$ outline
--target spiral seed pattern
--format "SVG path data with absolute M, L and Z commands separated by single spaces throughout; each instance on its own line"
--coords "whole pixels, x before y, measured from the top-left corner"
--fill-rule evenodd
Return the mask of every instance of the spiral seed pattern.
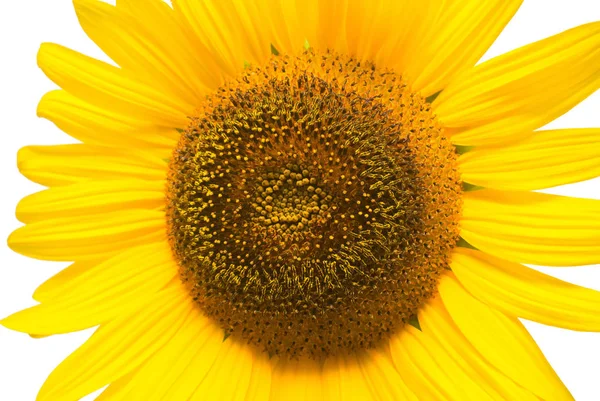
M 340 353 L 375 347 L 399 330 L 435 292 L 439 275 L 448 267 L 450 254 L 456 243 L 461 206 L 461 186 L 454 149 L 424 99 L 409 90 L 399 74 L 331 53 L 317 54 L 309 50 L 300 56 L 274 56 L 267 66 L 247 68 L 239 78 L 223 86 L 202 105 L 182 136 L 171 162 L 168 183 L 167 212 L 170 242 L 183 277 L 199 307 L 229 335 L 276 356 L 323 358 Z

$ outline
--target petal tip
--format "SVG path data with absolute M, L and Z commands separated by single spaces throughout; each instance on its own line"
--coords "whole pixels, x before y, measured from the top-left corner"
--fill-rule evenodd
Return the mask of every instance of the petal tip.
M 44 62 L 44 61 L 48 53 L 53 46 L 57 46 L 55 44 L 48 42 L 44 42 L 40 44 L 36 57 L 38 67 L 42 68 L 43 70 Z
M 7 239 L 7 246 L 12 250 L 17 253 L 18 245 L 18 233 L 19 229 L 17 229 L 10 233 Z
M 49 118 L 49 108 L 50 104 L 56 97 L 58 92 L 62 92 L 59 90 L 54 90 L 47 93 L 43 95 L 38 104 L 36 109 L 36 113 L 37 117 L 44 118 Z
M 24 230 L 26 226 L 23 226 L 16 229 L 8 236 L 7 241 L 7 246 L 14 252 L 21 255 L 25 256 L 29 256 L 26 251 L 27 243 L 26 239 L 23 234 L 23 230 Z
M 27 331 L 23 326 L 23 324 L 19 324 L 19 320 L 18 316 L 20 312 L 16 312 L 0 320 L 0 325 L 4 327 L 9 330 L 22 333 L 27 333 Z

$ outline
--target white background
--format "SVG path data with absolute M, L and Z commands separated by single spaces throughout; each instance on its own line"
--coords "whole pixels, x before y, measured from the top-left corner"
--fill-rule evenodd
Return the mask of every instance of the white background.
M 2 179 L 0 193 L 0 318 L 34 304 L 31 295 L 37 286 L 68 264 L 35 261 L 15 254 L 5 246 L 4 239 L 21 224 L 14 218 L 14 208 L 21 197 L 41 188 L 20 176 L 16 168 L 16 152 L 20 147 L 31 144 L 54 144 L 71 142 L 70 138 L 62 133 L 49 122 L 35 117 L 36 103 L 46 91 L 54 89 L 54 85 L 46 79 L 36 65 L 36 53 L 41 42 L 57 42 L 103 60 L 109 61 L 80 29 L 69 0 L 12 0 L 3 2 L 0 14 L 0 175 Z M 0 327 L 0 401 L 32 401 L 49 372 L 66 356 L 84 342 L 92 331 L 88 331 L 38 340 Z M 571 332 L 526 322 L 534 337 L 557 372 L 571 391 L 577 401 L 600 401 L 600 334 Z M 485 57 L 486 59 L 577 25 L 600 19 L 600 0 L 525 0 L 525 4 Z M 600 91 L 566 115 L 551 124 L 551 128 L 600 127 Z M 545 272 L 568 281 L 600 290 L 600 265 L 574 268 L 539 268 Z M 553 189 L 548 192 L 600 199 L 600 178 L 587 182 Z

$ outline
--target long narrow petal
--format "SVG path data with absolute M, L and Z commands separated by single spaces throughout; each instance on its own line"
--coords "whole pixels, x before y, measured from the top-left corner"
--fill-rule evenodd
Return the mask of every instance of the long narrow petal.
M 231 75 L 242 70 L 244 63 L 244 54 L 242 50 L 243 43 L 240 37 L 232 34 L 232 30 L 239 29 L 234 14 L 234 7 L 231 1 L 217 1 L 211 0 L 202 2 L 189 0 L 173 0 L 173 5 L 176 17 L 181 25 L 188 28 L 188 35 L 196 38 L 196 46 L 202 48 L 208 48 L 210 52 L 216 55 L 217 60 L 221 60 L 221 67 Z
M 215 62 L 215 56 L 205 48 L 196 47 L 190 37 L 186 34 L 185 27 L 180 24 L 173 9 L 162 0 L 117 0 L 117 18 L 100 24 L 102 32 L 99 36 L 106 38 L 104 27 L 111 34 L 117 34 L 124 33 L 128 40 L 122 42 L 125 48 L 134 52 L 135 59 L 129 68 L 143 74 L 144 70 L 159 73 L 154 75 L 162 75 L 165 81 L 171 80 L 170 87 L 180 87 L 182 95 L 192 101 L 200 101 L 207 90 L 212 91 L 222 84 L 225 75 Z M 142 51 L 138 53 L 140 45 L 148 49 L 147 53 Z M 105 47 L 114 50 L 109 43 L 105 43 Z M 94 19 L 94 23 L 99 23 L 98 19 Z M 160 24 L 161 30 L 155 29 Z
M 124 389 L 128 388 L 128 387 L 135 379 L 135 374 L 139 369 L 134 369 L 129 373 L 113 382 L 94 400 L 97 401 L 108 401 L 106 400 L 114 401 L 125 400 L 121 395 Z
M 38 64 L 47 76 L 58 85 L 75 96 L 95 106 L 105 108 L 114 112 L 151 122 L 157 125 L 173 128 L 183 128 L 188 124 L 187 116 L 191 115 L 197 105 L 168 96 L 162 91 L 138 80 L 134 73 L 123 70 L 79 53 L 56 44 L 46 43 L 41 46 L 38 55 Z
M 62 296 L 70 291 L 72 284 L 78 282 L 78 278 L 87 273 L 88 271 L 104 261 L 104 257 L 96 260 L 90 260 L 78 261 L 73 263 L 40 285 L 33 294 L 33 299 L 39 302 L 43 302 L 48 301 L 56 297 Z
M 168 388 L 167 393 L 168 397 L 163 398 L 163 400 L 167 399 L 180 400 L 189 400 L 199 386 L 206 378 L 208 373 L 216 363 L 224 345 L 223 336 L 223 331 L 212 323 L 204 335 L 197 340 L 202 346 L 193 350 L 188 357 L 182 358 L 182 362 L 189 361 L 188 365 L 182 368 L 181 374 L 176 377 L 172 385 Z M 198 313 L 196 305 L 196 313 Z
M 143 363 L 166 344 L 177 334 L 195 307 L 189 298 L 189 294 L 181 284 L 177 284 L 156 294 L 150 301 L 138 310 L 100 327 L 86 343 L 61 363 L 47 379 L 38 396 L 38 401 L 59 401 L 76 400 L 124 376 Z
M 294 53 L 302 49 L 305 39 L 299 35 L 297 27 L 302 23 L 298 16 L 295 1 L 259 0 L 250 2 L 237 0 L 208 0 L 200 2 L 191 0 L 174 0 L 173 5 L 177 17 L 181 23 L 187 25 L 191 34 L 197 38 L 198 45 L 208 48 L 210 52 L 216 56 L 216 62 L 226 71 L 230 74 L 235 74 L 243 68 L 245 62 L 261 64 L 271 56 L 271 45 L 275 46 L 277 50 L 286 53 Z M 311 6 L 306 4 L 298 5 L 303 8 Z
M 211 76 L 205 67 L 211 64 L 211 56 L 204 55 L 206 60 L 204 64 L 198 62 L 195 56 L 190 43 L 179 25 L 175 22 L 173 10 L 162 0 L 146 0 L 143 7 L 136 1 L 118 1 L 116 7 L 97 0 L 75 0 L 74 4 L 81 26 L 91 39 L 110 57 L 125 70 L 133 72 L 142 80 L 169 92 L 186 103 L 193 104 L 200 101 L 202 94 L 206 93 L 208 88 L 219 83 L 215 76 Z M 155 29 L 160 25 L 160 30 Z
M 402 333 L 392 340 L 390 344 L 392 354 L 398 370 L 404 374 L 404 379 L 416 389 L 426 389 L 424 394 L 428 394 L 436 399 L 484 401 L 498 399 L 487 393 L 483 387 L 484 383 L 479 383 L 461 369 L 457 362 L 437 343 L 423 335 L 420 331 L 411 326 L 404 327 Z M 408 369 L 415 371 L 408 373 Z
M 115 148 L 83 144 L 75 144 L 71 145 L 39 146 L 28 146 L 19 150 L 17 157 L 17 165 L 21 173 L 30 180 L 43 185 L 51 187 L 72 184 L 92 179 L 101 180 L 138 179 L 156 181 L 163 181 L 167 174 L 167 161 L 161 159 L 152 153 L 144 152 L 133 149 Z
M 412 390 L 423 399 L 438 401 L 450 400 L 452 388 L 452 386 L 447 386 L 449 390 L 444 390 L 442 383 L 440 389 L 437 382 L 432 382 L 421 369 L 408 348 L 406 348 L 405 343 L 400 341 L 393 341 L 391 344 L 391 353 L 397 370 L 404 381 L 411 383 Z M 443 383 L 447 383 L 447 377 L 443 376 L 441 379 Z
M 600 331 L 600 292 L 568 283 L 521 265 L 503 260 L 479 251 L 459 247 L 453 256 L 452 269 L 459 281 L 473 296 L 504 313 L 549 325 L 575 330 L 590 331 Z
M 307 9 L 308 5 L 304 2 L 300 2 L 292 0 L 279 1 L 277 0 L 258 0 L 255 2 L 258 12 L 262 12 L 269 9 L 269 21 L 271 28 L 271 33 L 272 43 L 277 50 L 289 54 L 297 54 L 305 50 L 306 38 L 302 33 L 301 27 L 307 22 L 301 18 L 301 13 Z
M 483 148 L 476 148 L 460 156 L 460 168 L 463 180 L 475 185 L 491 188 L 511 190 L 535 190 L 582 181 L 600 176 L 600 128 L 590 129 L 571 129 L 539 131 L 527 136 L 525 140 L 500 147 Z
M 219 400 L 226 401 L 243 401 L 247 395 L 252 374 L 253 366 L 253 350 L 246 344 L 235 341 L 231 339 L 226 339 L 212 367 L 204 379 L 191 397 L 189 401 Z
M 104 396 L 109 401 L 129 401 L 134 400 L 155 401 L 171 399 L 188 399 L 192 392 L 203 379 L 203 373 L 196 370 L 189 373 L 196 374 L 197 384 L 184 395 L 180 392 L 177 398 L 172 398 L 172 388 L 181 377 L 186 374 L 191 367 L 194 358 L 201 358 L 212 362 L 216 357 L 222 342 L 222 336 L 219 329 L 204 316 L 197 310 L 192 312 L 192 316 L 175 336 L 160 350 L 138 369 L 133 372 L 133 376 L 126 382 L 115 388 L 111 385 Z
M 435 29 L 436 22 L 441 14 L 442 4 L 440 0 L 407 1 L 381 0 L 367 3 L 357 0 L 342 1 L 336 8 L 324 5 L 331 2 L 317 2 L 322 7 L 319 14 L 317 44 L 321 49 L 332 48 L 340 52 L 349 54 L 361 60 L 374 61 L 377 66 L 383 68 L 392 68 L 405 76 L 412 84 L 418 76 L 408 73 L 410 68 L 426 60 L 423 56 L 430 43 L 426 40 L 428 33 Z M 348 3 L 344 10 L 343 3 Z M 339 26 L 336 30 L 333 25 Z
M 272 51 L 271 44 L 279 51 L 290 54 L 294 54 L 304 49 L 304 39 L 298 33 L 297 26 L 303 22 L 291 8 L 295 0 L 258 0 L 251 2 L 240 0 L 233 0 L 231 9 L 237 16 L 240 25 L 234 30 L 236 36 L 242 39 L 242 53 L 247 61 L 260 63 L 271 57 Z M 296 3 L 296 7 L 309 7 L 305 2 Z
M 303 19 L 307 22 L 303 29 L 311 46 L 321 51 L 328 49 L 343 53 L 350 51 L 347 45 L 348 39 L 346 35 L 348 31 L 347 22 L 350 10 L 353 6 L 349 0 L 336 0 L 328 1 L 310 0 L 305 2 L 306 12 L 316 17 Z M 303 2 L 297 1 L 297 6 Z
M 68 292 L 59 297 L 19 312 L 2 320 L 0 324 L 13 330 L 39 335 L 61 334 L 85 329 L 105 323 L 114 318 L 140 306 L 177 276 L 178 270 L 172 258 L 168 244 L 158 243 L 133 248 L 115 256 L 89 270 L 77 279 L 76 285 Z
M 406 74 L 414 78 L 413 89 L 422 92 L 425 97 L 444 89 L 453 79 L 474 66 L 485 53 L 517 11 L 523 0 L 490 0 L 486 1 L 456 0 L 444 3 L 439 20 L 433 25 L 424 41 L 427 44 L 420 49 L 420 55 L 407 67 Z
M 418 401 L 414 388 L 410 389 L 408 384 L 398 373 L 393 364 L 392 359 L 388 353 L 381 350 L 374 350 L 358 356 L 357 360 L 361 367 L 364 377 L 370 388 L 373 398 L 377 400 Z
M 8 244 L 14 251 L 30 257 L 44 260 L 67 261 L 93 259 L 117 253 L 124 248 L 158 241 L 165 237 L 165 221 L 164 212 L 151 210 L 132 209 L 128 211 L 115 212 L 89 217 L 84 220 L 77 217 L 52 219 L 26 225 L 14 231 L 8 239 Z
M 500 191 L 487 189 L 465 193 L 461 235 L 465 240 L 478 249 L 511 261 L 550 266 L 566 266 L 595 264 L 600 263 L 600 200 L 574 198 L 529 192 Z
M 424 335 L 439 343 L 448 354 L 465 372 L 471 376 L 473 381 L 486 385 L 487 391 L 491 394 L 499 394 L 501 400 L 540 401 L 535 395 L 517 384 L 492 364 L 488 362 L 460 331 L 448 313 L 442 301 L 438 298 L 432 300 L 420 310 L 418 318 Z
M 244 401 L 269 401 L 272 375 L 272 368 L 271 363 L 265 354 L 261 355 L 256 355 L 253 362 L 252 373 L 249 386 Z
M 489 362 L 517 383 L 543 399 L 560 400 L 574 400 L 569 392 L 552 369 L 535 342 L 518 319 L 509 317 L 491 308 L 472 297 L 454 278 L 449 275 L 443 277 L 439 285 L 439 291 L 443 302 L 456 324 L 467 339 Z
M 100 181 L 93 180 L 76 183 L 71 185 L 51 188 L 25 197 L 18 203 L 16 215 L 18 219 L 26 224 L 55 218 L 68 217 L 82 217 L 110 212 L 123 211 L 131 209 L 141 209 L 156 210 L 164 207 L 165 199 L 165 181 L 128 180 Z
M 270 401 L 324 401 L 323 387 L 322 382 L 323 377 L 321 365 L 313 360 L 303 359 L 285 361 L 281 360 L 276 363 L 273 369 L 272 383 L 270 397 Z
M 443 91 L 434 104 L 438 117 L 453 136 L 453 142 L 462 145 L 491 145 L 513 141 L 550 122 L 563 114 L 582 101 L 600 87 L 600 21 L 581 26 L 513 51 L 481 64 L 457 78 Z
M 389 31 L 384 35 L 385 27 L 382 26 L 386 16 L 392 12 L 393 8 L 387 7 L 384 1 L 373 1 L 367 6 L 361 0 L 348 0 L 347 8 L 344 24 L 346 26 L 345 33 L 346 37 L 347 53 L 362 60 L 373 60 L 390 35 Z
M 95 106 L 76 97 L 63 90 L 55 90 L 44 95 L 38 106 L 37 115 L 53 122 L 56 126 L 69 135 L 85 143 L 95 145 L 116 146 L 134 148 L 151 148 L 153 152 L 160 152 L 160 156 L 169 157 L 179 138 L 179 133 L 174 130 L 157 128 L 145 120 L 138 120 L 125 115 L 119 111 Z
M 341 401 L 355 398 L 364 401 L 378 401 L 378 399 L 372 392 L 369 385 L 364 376 L 360 364 L 356 355 L 343 356 L 327 358 L 324 364 L 323 371 L 323 392 L 325 400 L 337 401 Z

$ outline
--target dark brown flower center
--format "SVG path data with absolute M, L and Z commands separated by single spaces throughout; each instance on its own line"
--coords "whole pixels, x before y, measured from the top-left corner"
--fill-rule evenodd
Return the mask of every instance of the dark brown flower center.
M 167 209 L 170 240 L 184 278 L 200 308 L 229 334 L 274 355 L 321 357 L 376 346 L 399 330 L 435 292 L 438 277 L 448 266 L 449 255 L 458 237 L 461 191 L 454 148 L 445 137 L 424 99 L 408 90 L 398 74 L 336 55 L 307 53 L 298 57 L 275 56 L 265 68 L 248 68 L 239 79 L 226 85 L 208 99 L 181 138 L 170 167 Z

